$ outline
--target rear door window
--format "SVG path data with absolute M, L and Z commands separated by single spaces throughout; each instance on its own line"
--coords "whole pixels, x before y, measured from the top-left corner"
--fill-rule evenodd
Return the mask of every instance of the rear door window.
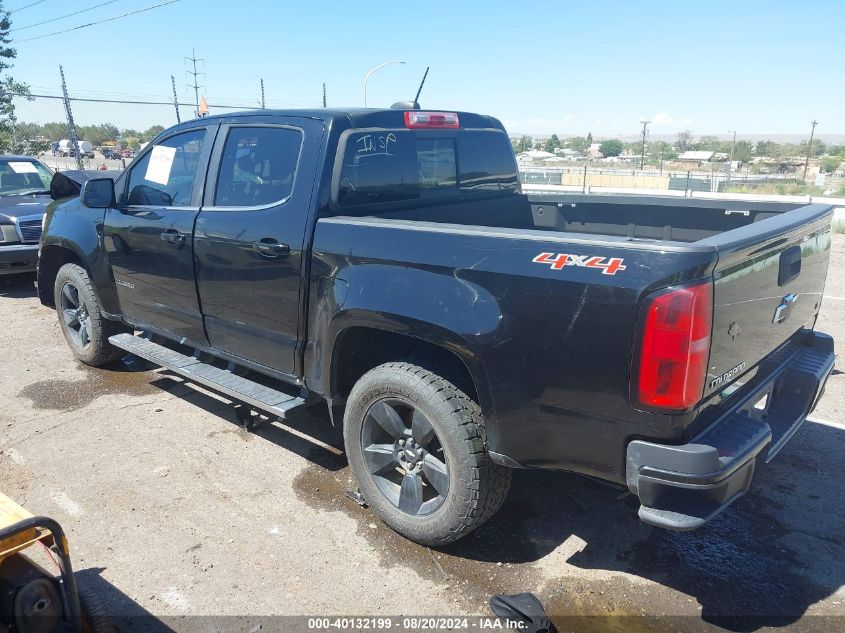
M 354 131 L 346 140 L 338 190 L 338 201 L 341 206 L 400 202 L 451 197 L 481 195 L 491 192 L 517 192 L 518 178 L 512 150 L 507 136 L 499 131 L 460 131 L 444 137 L 435 132 L 420 132 L 408 130 Z
M 302 143 L 302 132 L 296 129 L 279 127 L 233 127 L 228 134 L 223 151 L 214 198 L 214 205 L 226 207 L 245 207 L 266 205 L 283 201 L 291 195 Z

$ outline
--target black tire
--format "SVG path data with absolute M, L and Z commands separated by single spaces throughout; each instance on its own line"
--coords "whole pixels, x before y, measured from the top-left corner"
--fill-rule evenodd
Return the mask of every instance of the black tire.
M 118 633 L 118 629 L 114 624 L 108 612 L 105 601 L 100 591 L 90 587 L 79 589 L 79 593 L 82 621 L 82 629 L 81 633 Z
M 353 474 L 366 501 L 389 527 L 409 539 L 427 546 L 441 546 L 458 540 L 487 521 L 499 509 L 507 494 L 511 479 L 511 470 L 495 464 L 488 454 L 485 430 L 480 407 L 455 385 L 427 369 L 407 362 L 393 362 L 379 366 L 368 372 L 356 383 L 348 399 L 344 419 L 344 438 L 347 457 Z M 420 456 L 409 460 L 405 449 L 408 445 Z M 417 432 L 416 426 L 430 424 L 429 433 Z M 392 463 L 386 455 L 392 439 L 393 443 Z M 422 478 L 422 484 L 405 484 Z M 403 432 L 397 418 L 407 427 Z M 449 473 L 445 483 L 442 474 Z M 416 420 L 428 420 L 418 425 Z
M 59 269 L 54 286 L 54 299 L 61 329 L 70 348 L 76 358 L 85 364 L 97 367 L 113 362 L 121 358 L 126 353 L 108 342 L 108 337 L 127 330 L 122 324 L 109 320 L 103 316 L 98 298 L 86 271 L 78 264 L 66 264 Z

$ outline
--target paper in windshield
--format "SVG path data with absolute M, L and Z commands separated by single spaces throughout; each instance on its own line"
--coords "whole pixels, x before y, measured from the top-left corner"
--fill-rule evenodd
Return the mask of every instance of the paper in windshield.
M 27 173 L 39 173 L 36 167 L 33 163 L 25 161 L 10 161 L 8 164 L 11 169 L 16 173 L 24 174 Z
M 146 172 L 144 178 L 148 181 L 164 185 L 168 184 L 170 172 L 174 161 L 176 149 L 175 147 L 157 146 L 152 149 Z

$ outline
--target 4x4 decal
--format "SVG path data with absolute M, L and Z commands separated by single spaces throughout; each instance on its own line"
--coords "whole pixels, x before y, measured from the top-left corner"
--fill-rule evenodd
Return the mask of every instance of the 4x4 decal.
M 565 266 L 573 266 L 602 269 L 602 274 L 614 275 L 618 272 L 627 269 L 623 264 L 624 259 L 612 257 L 608 258 L 596 256 L 584 255 L 556 254 L 544 252 L 536 256 L 532 261 L 538 263 L 550 265 L 552 269 L 557 270 L 561 269 Z

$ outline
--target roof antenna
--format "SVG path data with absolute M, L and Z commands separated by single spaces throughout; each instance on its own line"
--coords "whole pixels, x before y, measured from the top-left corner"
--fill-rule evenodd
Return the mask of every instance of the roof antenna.
M 430 66 L 427 66 L 414 100 L 413 105 L 413 109 L 421 109 L 418 101 L 420 94 L 422 90 L 429 71 Z

